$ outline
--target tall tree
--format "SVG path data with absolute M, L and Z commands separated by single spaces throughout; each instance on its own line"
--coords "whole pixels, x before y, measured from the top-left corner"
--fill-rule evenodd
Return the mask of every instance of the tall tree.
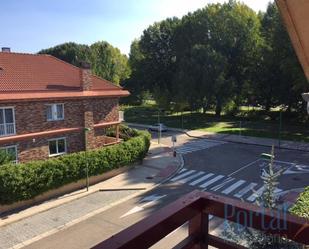
M 277 7 L 274 3 L 270 3 L 265 14 L 262 17 L 262 27 L 261 27 L 264 43 L 262 47 L 259 65 L 256 76 L 258 80 L 256 81 L 255 90 L 258 102 L 268 110 L 272 107 L 280 105 L 284 105 L 289 112 L 292 108 L 300 110 L 303 108 L 302 105 L 301 94 L 308 89 L 306 79 L 296 56 L 285 28 L 280 17 Z
M 81 61 L 87 61 L 89 60 L 90 52 L 90 48 L 86 45 L 78 44 L 73 42 L 70 42 L 62 44 L 46 49 L 44 49 L 38 52 L 40 54 L 49 54 L 67 62 L 76 66 L 79 66 Z
M 115 48 L 108 43 L 103 41 L 94 43 L 90 47 L 90 60 L 92 65 L 92 69 L 93 73 L 99 76 L 118 84 L 122 81 L 128 78 L 130 74 L 130 70 L 128 64 L 128 60 L 126 56 L 122 54 L 119 49 Z
M 158 103 L 163 107 L 168 107 L 172 99 L 174 89 L 173 88 L 172 81 L 176 67 L 176 59 L 173 47 L 174 31 L 179 22 L 177 18 L 168 19 L 154 24 L 145 30 L 144 31 L 139 43 L 141 52 L 143 55 L 143 62 L 139 68 L 143 83 L 147 85 L 147 88 L 151 91 Z
M 140 41 L 138 40 L 134 40 L 131 45 L 128 63 L 131 70 L 131 74 L 129 78 L 128 79 L 124 81 L 123 86 L 130 91 L 131 95 L 127 98 L 124 99 L 124 101 L 133 103 L 137 104 L 141 104 L 143 101 L 144 93 L 148 90 L 145 84 L 143 84 L 143 79 L 142 70 L 139 70 L 142 68 L 143 64 L 144 56 L 141 51 L 140 46 Z
M 100 77 L 104 78 L 118 84 L 128 78 L 130 74 L 130 68 L 128 64 L 128 59 L 126 55 L 121 54 L 120 50 L 112 46 L 106 42 L 102 41 L 94 43 L 90 46 L 78 44 L 71 42 L 58 45 L 54 47 L 46 49 L 40 51 L 39 54 L 49 54 L 74 65 L 79 66 L 81 61 L 87 61 L 91 63 L 92 67 L 92 72 L 96 75 Z
M 251 77 L 251 73 L 254 69 L 254 64 L 260 41 L 260 24 L 259 19 L 256 13 L 245 5 L 234 1 L 230 1 L 225 4 L 213 4 L 186 16 L 182 20 L 176 31 L 175 46 L 178 61 L 184 60 L 189 61 L 195 61 L 188 58 L 193 56 L 198 57 L 200 53 L 192 53 L 193 50 L 199 47 L 207 46 L 208 50 L 200 50 L 205 57 L 203 60 L 199 60 L 201 64 L 193 69 L 199 68 L 199 73 L 195 72 L 192 74 L 197 76 L 201 73 L 211 75 L 213 75 L 202 82 L 198 77 L 194 79 L 197 85 L 205 86 L 199 88 L 204 90 L 198 92 L 194 99 L 200 100 L 204 108 L 208 106 L 204 104 L 209 102 L 211 94 L 215 100 L 216 110 L 217 115 L 220 115 L 223 105 L 233 98 L 239 106 L 243 100 L 243 90 L 245 85 L 250 83 Z M 222 62 L 221 68 L 225 68 L 219 73 L 217 72 L 218 64 L 218 60 Z M 189 66 L 186 73 L 190 74 L 189 70 Z M 215 76 L 216 74 L 216 78 L 210 78 Z

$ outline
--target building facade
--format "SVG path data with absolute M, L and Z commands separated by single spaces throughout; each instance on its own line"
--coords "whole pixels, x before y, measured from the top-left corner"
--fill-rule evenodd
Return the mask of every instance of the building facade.
M 16 162 L 23 162 L 34 160 L 45 159 L 69 153 L 98 148 L 119 142 L 119 98 L 129 95 L 127 91 L 105 80 L 92 75 L 89 65 L 85 64 L 80 68 L 74 66 L 48 55 L 37 55 L 13 53 L 5 49 L 5 52 L 0 52 L 0 149 L 10 153 Z M 116 137 L 107 137 L 106 130 L 112 128 L 116 130 Z

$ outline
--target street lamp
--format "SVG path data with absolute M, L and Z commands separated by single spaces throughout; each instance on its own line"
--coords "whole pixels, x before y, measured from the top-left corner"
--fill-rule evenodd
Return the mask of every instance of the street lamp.
M 307 112 L 309 115 L 309 93 L 303 93 L 302 95 L 303 101 L 304 99 L 307 103 Z
M 87 148 L 87 134 L 90 130 L 91 132 L 91 129 L 87 127 L 84 128 L 85 136 L 85 151 L 86 167 L 86 183 L 87 193 L 89 189 L 89 170 L 88 159 L 86 154 Z
M 161 138 L 161 129 L 162 129 L 160 121 L 160 111 L 161 111 L 159 107 L 158 109 L 158 144 L 160 144 Z

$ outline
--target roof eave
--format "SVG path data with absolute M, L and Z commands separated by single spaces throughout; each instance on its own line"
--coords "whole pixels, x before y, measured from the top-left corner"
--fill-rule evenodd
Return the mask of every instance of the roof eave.
M 283 20 L 290 37 L 293 46 L 307 78 L 309 81 L 309 34 L 308 30 L 309 22 L 309 0 L 276 0 L 276 2 Z
M 117 98 L 126 97 L 130 95 L 129 91 L 125 90 L 120 90 L 116 91 L 99 91 L 95 92 L 91 91 L 76 92 L 70 95 L 63 95 L 67 93 L 63 92 L 59 95 L 59 93 L 57 94 L 52 93 L 48 94 L 44 94 L 37 96 L 36 96 L 32 93 L 24 94 L 20 93 L 20 95 L 15 93 L 16 94 L 1 93 L 0 96 L 0 103 L 7 103 L 19 101 L 34 101 L 55 100 L 71 100 L 78 99 L 99 98 L 110 98 L 114 97 Z

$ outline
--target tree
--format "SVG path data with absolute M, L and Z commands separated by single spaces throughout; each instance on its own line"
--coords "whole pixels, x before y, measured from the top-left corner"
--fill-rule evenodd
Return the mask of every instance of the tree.
M 148 90 L 145 83 L 144 85 L 143 82 L 143 77 L 141 67 L 142 69 L 143 64 L 144 56 L 141 51 L 140 46 L 140 41 L 138 40 L 134 40 L 131 45 L 129 57 L 128 64 L 131 70 L 131 74 L 130 77 L 123 82 L 123 87 L 124 87 L 130 91 L 131 95 L 127 98 L 124 99 L 124 101 L 129 102 L 136 104 L 142 104 L 144 100 L 145 94 Z
M 92 72 L 96 75 L 112 82 L 118 84 L 128 78 L 130 74 L 130 69 L 128 63 L 128 59 L 126 55 L 121 54 L 120 50 L 112 46 L 106 42 L 103 41 L 94 43 L 90 46 L 78 44 L 72 42 L 66 43 L 47 49 L 41 50 L 38 54 L 49 54 L 54 56 L 69 63 L 79 67 L 81 62 L 84 61 L 90 62 L 92 66 Z
M 106 42 L 102 41 L 94 43 L 90 47 L 90 60 L 92 65 L 92 69 L 93 73 L 103 78 L 111 81 L 117 84 L 128 78 L 130 74 L 130 70 L 128 64 L 128 60 L 126 56 L 121 54 L 120 50 L 112 46 Z
M 80 66 L 80 62 L 83 61 L 89 61 L 90 55 L 90 48 L 86 45 L 78 44 L 73 42 L 69 42 L 67 43 L 62 44 L 46 49 L 44 49 L 38 52 L 40 54 L 49 54 L 76 66 Z
M 261 16 L 261 29 L 262 37 L 264 42 L 261 48 L 260 59 L 255 76 L 257 79 L 254 86 L 257 101 L 268 111 L 272 107 L 280 105 L 284 105 L 289 112 L 293 108 L 302 112 L 306 109 L 301 105 L 298 104 L 302 102 L 301 93 L 306 91 L 307 87 L 307 81 L 302 70 L 290 41 L 289 37 L 280 17 L 277 7 L 274 3 L 270 3 L 265 14 Z
M 259 19 L 256 13 L 245 5 L 234 1 L 230 1 L 225 4 L 211 4 L 206 7 L 184 17 L 176 28 L 174 41 L 178 66 L 176 74 L 179 74 L 174 85 L 180 85 L 185 82 L 191 85 L 195 92 L 188 88 L 185 94 L 190 93 L 191 98 L 195 100 L 195 106 L 198 108 L 203 107 L 204 110 L 210 106 L 210 103 L 214 103 L 217 115 L 221 115 L 222 107 L 231 100 L 235 100 L 238 106 L 243 102 L 244 94 L 243 90 L 245 85 L 250 83 L 251 79 L 251 73 L 254 68 L 254 64 L 260 41 L 260 24 Z M 184 72 L 190 76 L 186 77 Z
M 153 95 L 153 96 L 160 106 L 164 108 L 169 108 L 169 104 L 173 98 L 173 93 L 174 89 L 172 83 L 176 67 L 176 59 L 173 47 L 174 32 L 180 20 L 176 18 L 172 18 L 153 24 L 144 31 L 139 42 L 139 47 L 143 57 L 143 63 L 140 64 L 138 70 L 139 70 L 140 80 L 144 85 L 144 89 L 147 88 Z

